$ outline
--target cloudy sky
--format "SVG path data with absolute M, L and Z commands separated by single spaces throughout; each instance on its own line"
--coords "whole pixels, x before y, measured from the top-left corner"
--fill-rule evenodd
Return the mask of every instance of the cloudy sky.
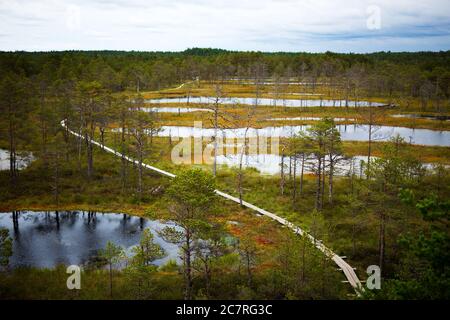
M 284 51 L 304 51 L 321 52 L 325 51 L 350 52 L 444 50 L 450 50 L 450 0 L 429 0 L 425 1 L 407 0 L 348 0 L 344 1 L 330 0 L 118 0 L 74 0 L 68 1 L 46 0 L 0 0 L 0 50 L 17 50 L 40 51 L 78 49 L 147 50 L 173 50 L 178 51 L 193 47 L 212 47 L 237 50 Z

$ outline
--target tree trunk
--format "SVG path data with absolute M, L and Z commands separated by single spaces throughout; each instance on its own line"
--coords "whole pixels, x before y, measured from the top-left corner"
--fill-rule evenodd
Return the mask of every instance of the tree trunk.
M 205 263 L 205 290 L 206 296 L 209 300 L 210 296 L 210 292 L 211 274 L 211 270 L 209 266 L 207 260 Z
M 40 105 L 40 109 L 41 115 L 40 114 L 41 130 L 41 134 L 42 152 L 44 160 L 44 165 L 46 160 L 45 160 L 47 152 L 47 125 L 45 119 L 45 90 L 41 89 Z
M 83 131 L 82 126 L 80 126 L 78 134 L 77 148 L 78 154 L 78 170 L 81 176 L 82 172 L 82 163 L 81 165 L 82 157 L 82 148 L 83 138 L 82 140 Z
M 127 174 L 126 170 L 128 162 L 125 158 L 125 151 L 126 153 L 125 146 L 125 120 L 122 119 L 121 141 L 121 172 L 122 188 L 122 192 L 124 192 L 126 187 Z
M 325 157 L 323 157 L 322 160 L 322 177 L 321 194 L 320 209 L 323 209 L 324 202 L 325 184 L 326 173 L 325 168 Z
M 350 178 L 350 185 L 351 193 L 353 196 L 354 190 L 354 158 L 352 158 L 351 161 Z
M 142 178 L 143 170 L 142 166 L 143 160 L 143 150 L 142 141 L 139 141 L 138 144 L 139 161 L 138 172 L 138 192 L 139 202 L 141 201 L 142 197 Z
M 112 279 L 113 281 L 112 276 L 112 262 L 110 262 L 109 265 L 110 282 L 110 296 L 112 299 L 113 295 L 113 283 Z
M 356 252 L 356 214 L 354 209 L 352 209 L 352 231 L 351 235 L 352 243 L 352 256 L 355 256 Z
M 318 211 L 320 208 L 320 204 L 321 186 L 321 181 L 322 181 L 321 177 L 322 169 L 322 165 L 321 160 L 322 162 L 321 156 L 318 156 L 318 160 L 317 177 L 316 198 L 315 205 L 315 207 Z
M 93 147 L 91 142 L 91 138 L 86 132 L 85 137 L 87 152 L 87 175 L 89 179 L 92 178 L 93 170 L 93 155 L 92 157 Z
M 302 153 L 301 171 L 300 184 L 300 195 L 303 195 L 303 191 L 304 177 L 304 169 L 305 155 L 306 154 Z
M 367 165 L 366 172 L 367 170 L 366 178 L 369 179 L 370 177 L 370 168 L 371 152 L 372 134 L 372 127 L 373 117 L 372 112 L 370 109 L 369 122 L 369 129 L 368 146 L 368 150 Z
M 284 153 L 282 153 L 281 160 L 281 174 L 280 187 L 280 191 L 281 195 L 284 195 L 285 176 L 284 171 L 284 161 L 285 157 Z
M 292 156 L 289 156 L 289 182 L 292 178 Z
M 218 149 L 217 141 L 218 121 L 218 101 L 216 98 L 216 103 L 214 111 L 214 150 L 213 169 L 213 173 L 214 177 L 216 176 L 217 168 L 217 158 L 216 160 L 217 154 L 217 147 Z
M 55 157 L 54 177 L 54 188 L 55 202 L 58 207 L 59 205 L 59 154 L 60 153 L 56 152 Z M 58 220 L 58 225 L 59 223 L 59 219 Z M 59 217 L 58 212 L 57 215 Z
M 186 244 L 184 261 L 185 263 L 185 291 L 184 296 L 185 300 L 191 300 L 192 298 L 192 282 L 191 261 L 191 234 L 189 229 L 186 229 L 185 234 L 185 244 Z
M 305 254 L 306 248 L 306 240 L 303 236 L 302 241 L 303 246 L 302 251 L 302 264 L 301 279 L 303 283 L 305 280 L 305 271 L 306 267 L 305 264 L 306 258 L 305 260 L 306 252 Z
M 385 246 L 385 215 L 384 213 L 380 213 L 380 219 L 379 238 L 379 265 L 381 273 L 382 273 L 384 266 Z
M 242 182 L 243 178 L 242 167 L 242 162 L 241 162 L 239 167 L 238 180 L 238 187 L 239 197 L 240 205 L 243 206 L 243 197 Z
M 293 200 L 293 205 L 295 205 L 297 193 L 296 176 L 296 165 L 297 161 L 296 157 L 294 157 L 293 162 Z
M 238 180 L 238 189 L 239 195 L 240 205 L 243 206 L 243 185 L 242 187 L 243 181 L 243 156 L 247 149 L 247 133 L 249 128 L 247 126 L 244 136 L 244 145 L 240 155 L 239 167 Z
M 14 122 L 12 118 L 13 117 L 10 113 L 9 130 L 9 153 L 10 173 L 11 185 L 14 186 L 16 181 L 16 150 L 15 133 L 15 129 Z
M 329 204 L 333 204 L 333 184 L 334 166 L 334 161 L 331 155 L 330 156 L 330 162 L 329 179 L 329 187 L 328 185 L 329 192 L 328 196 Z
M 101 143 L 102 147 L 101 145 L 102 150 L 104 150 L 104 137 L 105 129 L 106 128 L 102 127 L 100 129 L 101 137 L 100 135 Z
M 249 288 L 252 286 L 252 280 L 251 263 L 251 259 L 250 252 L 247 251 L 246 253 L 246 257 L 247 275 L 248 279 L 247 280 L 247 284 Z

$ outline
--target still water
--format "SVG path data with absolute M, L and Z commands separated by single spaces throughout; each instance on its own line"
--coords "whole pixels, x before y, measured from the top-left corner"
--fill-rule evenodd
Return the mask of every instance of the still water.
M 0 213 L 0 228 L 7 228 L 13 240 L 13 255 L 10 259 L 10 266 L 14 268 L 20 266 L 30 266 L 42 268 L 51 268 L 59 264 L 72 265 L 70 264 L 83 265 L 90 264 L 98 258 L 98 251 L 104 248 L 109 240 L 121 246 L 126 250 L 127 256 L 131 255 L 132 248 L 139 243 L 141 235 L 144 229 L 149 228 L 154 236 L 154 241 L 164 249 L 165 257 L 154 261 L 155 265 L 161 265 L 172 259 L 178 261 L 178 255 L 179 247 L 162 239 L 157 232 L 167 226 L 180 228 L 173 223 L 147 219 L 123 214 L 111 213 L 100 213 L 77 211 L 59 211 L 58 215 L 54 212 L 43 212 L 19 211 L 16 219 L 13 219 L 13 212 Z
M 386 141 L 398 134 L 401 137 L 407 142 L 420 145 L 441 146 L 450 146 L 450 131 L 440 131 L 425 129 L 413 129 L 404 127 L 378 126 L 372 130 L 372 139 L 375 141 Z M 304 125 L 300 126 L 281 126 L 275 127 L 273 126 L 261 128 L 250 128 L 247 133 L 246 137 L 290 137 L 302 131 L 306 131 L 309 125 Z M 163 126 L 158 135 L 166 137 L 170 136 L 177 137 L 213 137 L 215 133 L 214 128 L 204 128 L 181 126 Z M 368 141 L 369 129 L 368 125 L 352 125 L 336 125 L 341 135 L 341 139 L 347 141 Z M 242 138 L 245 134 L 246 128 L 237 128 L 233 129 L 225 129 L 219 130 L 219 135 L 223 138 Z
M 16 163 L 18 171 L 25 168 L 34 160 L 34 156 L 30 153 L 25 153 L 23 152 L 19 154 L 18 153 Z M 0 149 L 0 170 L 9 170 L 10 166 L 10 154 L 8 150 Z
M 343 100 L 315 99 L 283 99 L 259 98 L 256 105 L 263 106 L 294 107 L 345 107 L 347 102 Z M 171 98 L 149 99 L 146 100 L 147 103 L 161 104 L 170 103 L 182 103 L 203 104 L 211 104 L 215 102 L 215 97 L 209 97 L 202 96 L 198 97 L 185 97 Z M 229 98 L 222 98 L 219 103 L 222 104 L 231 104 L 252 105 L 256 104 L 255 98 L 239 97 L 231 97 Z M 383 103 L 364 101 L 352 101 L 348 100 L 348 107 L 362 107 L 373 106 L 373 107 L 386 105 Z
M 316 117 L 283 117 L 279 118 L 273 118 L 267 119 L 270 121 L 319 121 L 323 119 L 324 118 Z M 347 118 L 337 117 L 332 119 L 336 122 L 338 122 L 347 121 L 352 122 L 357 120 L 354 118 Z
M 177 107 L 153 107 L 149 108 L 141 108 L 141 110 L 146 112 L 167 113 L 182 113 L 201 112 L 213 112 L 212 110 L 205 108 L 197 108 Z
M 395 115 L 391 115 L 391 117 L 396 118 L 402 118 L 421 119 L 431 120 L 442 121 L 450 121 L 450 116 L 442 115 L 436 115 L 416 114 L 393 114 Z
M 249 155 L 243 155 L 242 163 L 244 168 L 252 168 L 257 169 L 261 174 L 271 175 L 280 173 L 281 169 L 281 156 L 274 154 L 253 154 Z M 334 169 L 336 175 L 346 175 L 351 173 L 358 174 L 361 169 L 361 161 L 367 161 L 367 157 L 363 156 L 356 156 L 351 159 L 339 162 Z M 226 155 L 221 155 L 217 156 L 217 164 L 221 165 L 225 165 L 229 167 L 238 167 L 240 162 L 240 155 L 236 154 L 228 154 Z M 288 157 L 284 157 L 284 169 L 286 173 L 290 165 L 293 166 Z M 312 173 L 311 166 L 307 160 L 303 169 L 305 174 Z M 297 159 L 296 170 L 297 174 L 301 174 L 301 160 Z M 326 160 L 327 164 L 328 160 Z
M 253 168 L 262 174 L 269 175 L 277 174 L 281 172 L 281 162 L 282 158 L 280 155 L 272 154 L 251 154 L 249 155 L 243 155 L 242 164 L 244 168 Z M 340 160 L 334 167 L 334 174 L 338 176 L 344 176 L 353 174 L 362 175 L 367 161 L 367 156 L 353 156 L 352 158 Z M 217 155 L 217 164 L 221 165 L 225 165 L 229 167 L 238 167 L 240 163 L 240 155 L 237 154 Z M 293 160 L 291 163 L 289 158 L 285 157 L 283 162 L 284 164 L 284 172 L 287 172 L 294 167 Z M 312 164 L 309 160 L 306 160 L 304 165 L 303 172 L 306 174 L 313 173 Z M 301 159 L 297 159 L 295 168 L 297 174 L 301 174 Z M 432 163 L 424 163 L 422 164 L 425 169 L 432 170 L 434 166 Z M 327 158 L 325 162 L 328 167 L 329 162 Z M 371 157 L 372 161 L 378 157 Z

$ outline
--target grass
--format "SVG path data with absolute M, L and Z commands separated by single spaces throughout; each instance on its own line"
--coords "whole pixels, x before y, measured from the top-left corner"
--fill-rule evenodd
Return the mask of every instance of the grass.
M 410 157 L 418 160 L 424 163 L 433 163 L 437 164 L 450 165 L 450 147 L 413 145 L 407 144 L 403 147 L 404 152 L 410 155 Z M 368 150 L 367 142 L 357 141 L 343 141 L 343 147 L 344 153 L 348 156 L 354 156 L 358 155 L 367 156 Z M 372 145 L 372 156 L 379 157 L 383 157 L 383 148 L 390 143 L 388 142 L 374 142 Z
M 279 194 L 280 176 L 262 176 L 255 170 L 245 170 L 244 189 L 244 199 L 285 218 L 309 231 L 337 253 L 348 256 L 350 265 L 357 267 L 359 276 L 365 279 L 365 266 L 377 263 L 378 227 L 377 213 L 380 205 L 389 205 L 393 217 L 388 224 L 387 231 L 390 241 L 387 245 L 388 259 L 395 260 L 395 246 L 398 235 L 406 231 L 413 232 L 424 227 L 419 214 L 410 212 L 400 202 L 394 194 L 384 203 L 375 202 L 362 192 L 361 199 L 367 199 L 368 203 L 354 210 L 350 210 L 352 204 L 349 178 L 338 178 L 335 182 L 335 197 L 333 206 L 326 204 L 322 213 L 314 214 L 315 179 L 311 176 L 305 176 L 304 194 L 298 196 L 296 201 L 292 201 L 293 180 L 287 182 L 284 195 Z M 64 161 L 61 179 L 59 203 L 55 203 L 55 199 L 52 193 L 52 183 L 48 178 L 51 172 L 41 159 L 36 160 L 31 166 L 21 172 L 17 188 L 11 190 L 8 186 L 8 172 L 0 172 L 0 180 L 6 182 L 0 185 L 0 211 L 23 210 L 29 209 L 40 210 L 73 210 L 80 209 L 127 213 L 147 217 L 164 219 L 169 217 L 167 202 L 161 193 L 153 194 L 152 190 L 161 186 L 163 191 L 170 183 L 170 179 L 145 170 L 144 184 L 146 189 L 140 203 L 135 192 L 136 180 L 136 168 L 129 164 L 129 177 L 126 189 L 122 190 L 120 175 L 120 159 L 104 152 L 96 147 L 94 159 L 95 176 L 89 181 L 84 175 L 85 167 L 83 162 L 81 172 L 74 168 L 78 167 L 76 156 L 72 153 L 68 161 Z M 214 220 L 226 225 L 227 231 L 238 238 L 249 234 L 261 251 L 261 260 L 258 268 L 260 272 L 268 271 L 275 262 L 274 257 L 284 243 L 284 237 L 289 231 L 265 217 L 258 217 L 252 211 L 244 209 L 229 201 L 220 200 Z M 175 173 L 187 166 L 177 166 L 170 162 L 170 153 L 172 146 L 167 138 L 154 138 L 152 152 L 144 161 Z M 221 167 L 217 178 L 219 189 L 237 196 L 236 171 L 231 168 Z M 444 160 L 449 158 L 449 148 L 407 146 L 410 155 L 425 154 L 427 160 Z M 344 143 L 344 148 L 348 154 L 362 154 L 367 147 L 366 143 L 352 143 Z M 420 188 L 424 194 L 428 190 L 437 190 L 436 181 L 426 180 Z M 117 149 L 113 135 L 109 132 L 106 136 L 106 144 Z M 383 143 L 375 142 L 373 149 L 373 155 L 381 155 Z M 353 231 L 357 223 L 354 243 L 348 237 Z M 393 264 L 387 267 L 388 272 L 392 272 Z M 211 170 L 209 166 L 202 166 L 207 170 Z M 131 144 L 129 153 L 134 152 Z M 237 225 L 227 221 L 237 221 Z
M 287 183 L 285 196 L 281 196 L 279 191 L 280 179 L 279 175 L 271 176 L 261 176 L 256 169 L 247 169 L 245 173 L 244 186 L 244 200 L 277 214 L 310 231 L 316 217 L 312 215 L 314 206 L 315 180 L 313 176 L 307 175 L 305 179 L 304 194 L 298 197 L 294 204 L 291 198 L 292 181 Z M 324 232 L 318 237 L 339 254 L 346 254 L 354 249 L 349 246 L 348 233 L 351 229 L 352 217 L 342 209 L 349 205 L 347 197 L 350 180 L 343 178 L 338 178 L 335 182 L 335 190 L 336 198 L 333 206 L 326 206 L 325 213 L 321 218 L 324 224 Z M 408 145 L 404 147 L 403 152 L 428 163 L 435 161 L 448 164 L 450 148 L 442 147 L 431 147 Z M 357 239 L 360 247 L 353 255 L 350 262 L 361 268 L 365 265 L 376 263 L 376 231 L 371 237 L 371 241 L 364 240 L 362 231 Z M 155 138 L 154 143 L 155 152 L 158 154 L 157 161 L 148 158 L 146 162 L 175 173 L 188 165 L 177 166 L 171 163 L 170 155 L 171 147 L 167 138 Z M 218 174 L 219 189 L 237 196 L 236 182 L 236 172 L 234 168 L 220 167 Z M 367 143 L 361 142 L 344 142 L 344 150 L 347 155 L 365 155 L 367 151 Z M 361 224 L 363 230 L 377 230 L 377 221 L 372 215 L 368 215 L 369 219 Z M 383 156 L 383 147 L 388 143 L 380 142 L 374 142 L 372 148 L 373 156 Z M 411 225 L 419 224 L 420 218 L 418 214 L 411 220 Z M 206 170 L 212 170 L 210 165 L 200 165 Z M 397 199 L 393 206 L 402 207 Z M 367 251 L 367 256 L 361 253 Z
M 67 290 L 66 283 L 68 275 L 65 266 L 61 265 L 53 269 L 19 268 L 7 273 L 0 273 L 0 299 L 5 299 L 9 300 L 20 299 L 62 300 L 110 299 L 109 282 L 109 275 L 107 270 L 91 269 L 81 271 L 81 290 Z M 152 282 L 155 293 L 149 298 L 160 299 L 182 299 L 182 293 L 181 288 L 178 284 L 183 280 L 177 272 L 162 272 L 152 276 Z M 126 276 L 121 272 L 115 270 L 113 278 L 113 299 L 132 299 L 136 297 L 133 293 L 134 289 L 130 284 Z
M 0 211 L 25 210 L 47 211 L 58 210 L 78 210 L 125 213 L 155 219 L 170 219 L 167 202 L 162 194 L 153 195 L 150 190 L 161 185 L 163 190 L 170 184 L 170 179 L 146 170 L 144 179 L 145 191 L 142 201 L 138 202 L 134 189 L 136 185 L 136 169 L 130 168 L 127 188 L 122 191 L 119 175 L 120 159 L 95 148 L 94 162 L 95 176 L 89 181 L 84 175 L 85 167 L 83 162 L 81 174 L 77 170 L 77 158 L 72 156 L 64 164 L 61 173 L 59 203 L 56 203 L 52 190 L 52 184 L 46 164 L 39 159 L 34 162 L 26 169 L 21 171 L 15 189 L 9 189 L 8 172 L 0 172 L 0 181 L 5 182 L 0 185 Z M 68 292 L 61 293 L 61 278 L 65 275 L 60 268 L 48 270 L 18 270 L 6 275 L 0 274 L 0 288 L 3 293 L 0 297 L 17 298 L 41 298 L 47 299 L 63 298 L 67 299 L 104 298 L 107 287 L 103 279 L 108 277 L 101 271 L 86 271 L 86 277 L 95 284 L 79 295 Z M 244 209 L 234 203 L 220 199 L 216 208 L 213 220 L 224 225 L 227 232 L 236 237 L 250 237 L 255 243 L 259 252 L 259 262 L 256 273 L 264 273 L 267 267 L 274 264 L 274 258 L 288 230 L 281 228 L 279 224 L 267 218 L 256 216 L 253 211 Z M 11 285 L 21 277 L 32 283 L 31 289 Z M 170 292 L 166 290 L 158 298 L 170 298 Z M 117 279 L 117 288 L 122 288 L 120 274 Z M 118 294 L 115 298 L 130 298 L 125 294 Z M 168 281 L 165 276 L 161 275 L 163 282 Z M 336 288 L 341 288 L 337 279 Z M 237 224 L 227 222 L 234 220 Z M 168 274 L 168 279 L 174 276 Z M 178 287 L 181 280 L 177 280 Z
M 315 214 L 314 209 L 315 179 L 311 176 L 306 176 L 303 194 L 292 200 L 293 183 L 300 183 L 288 179 L 284 195 L 279 194 L 280 176 L 261 176 L 255 169 L 247 169 L 244 175 L 244 199 L 285 218 L 309 231 L 340 255 L 348 255 L 350 265 L 357 267 L 357 272 L 361 278 L 365 277 L 364 269 L 371 264 L 377 264 L 378 228 L 377 212 L 382 209 L 388 211 L 391 217 L 387 226 L 387 274 L 392 273 L 395 268 L 398 235 L 407 232 L 418 232 L 426 227 L 417 212 L 411 212 L 392 193 L 386 201 L 374 200 L 365 190 L 362 181 L 355 180 L 360 193 L 356 196 L 363 204 L 355 207 L 349 178 L 338 178 L 335 182 L 335 197 L 333 206 L 326 203 L 323 212 Z M 165 219 L 169 217 L 167 202 L 162 193 L 153 193 L 159 186 L 163 191 L 170 183 L 170 179 L 145 170 L 144 184 L 145 188 L 143 199 L 139 202 L 136 191 L 136 168 L 129 164 L 129 179 L 124 190 L 120 177 L 120 159 L 95 148 L 94 164 L 95 174 L 91 181 L 86 178 L 84 163 L 80 172 L 75 152 L 62 164 L 59 200 L 57 204 L 52 191 L 51 171 L 41 159 L 36 160 L 30 167 L 22 171 L 16 189 L 9 188 L 7 172 L 0 172 L 0 211 L 23 210 L 92 210 L 106 212 L 118 212 L 153 218 Z M 226 226 L 228 232 L 238 238 L 249 235 L 259 249 L 261 255 L 258 271 L 262 274 L 278 262 L 273 259 L 285 242 L 285 235 L 290 232 L 266 217 L 258 217 L 253 212 L 228 201 L 220 200 L 214 220 Z M 7 288 L 5 297 L 55 298 L 60 291 L 56 288 L 61 284 L 39 280 L 62 277 L 62 271 L 57 268 L 53 270 L 28 270 L 30 279 L 18 270 L 0 278 L 0 288 Z M 337 108 L 276 108 L 262 107 L 257 110 L 260 118 L 307 116 L 359 118 L 358 110 Z M 145 162 L 175 173 L 189 166 L 178 166 L 171 162 L 170 154 L 173 146 L 167 138 L 154 138 L 152 153 L 146 157 Z M 407 145 L 404 152 L 422 161 L 450 164 L 450 148 Z M 161 114 L 163 125 L 192 125 L 193 120 L 203 120 L 205 128 L 210 122 L 211 113 L 187 113 L 182 115 L 171 114 Z M 448 123 L 437 121 L 385 117 L 383 124 L 398 125 L 443 130 L 448 128 Z M 73 293 L 60 293 L 63 298 L 105 298 L 105 274 L 88 271 L 86 276 L 91 277 L 93 285 L 88 296 L 69 296 Z M 220 189 L 236 196 L 236 171 L 232 168 L 220 167 L 217 179 Z M 346 141 L 343 146 L 346 155 L 367 155 L 367 143 Z M 429 191 L 441 189 L 447 194 L 448 185 L 437 187 L 438 182 L 427 176 L 422 185 L 417 188 L 418 194 L 425 194 Z M 230 85 L 225 88 L 230 95 L 250 96 L 252 88 L 248 86 Z M 36 284 L 34 293 L 21 286 L 14 290 L 11 285 L 22 277 Z M 182 94 L 184 88 L 145 94 L 146 98 Z M 212 95 L 212 85 L 203 83 L 194 92 L 199 95 Z M 373 156 L 383 156 L 384 142 L 373 142 L 372 151 Z M 169 273 L 160 275 L 162 283 L 179 281 L 179 276 Z M 118 148 L 112 134 L 107 133 L 106 144 L 114 148 Z M 238 115 L 244 114 L 245 108 L 240 107 L 234 108 L 222 107 Z M 125 280 L 118 275 L 117 288 L 126 288 Z M 255 126 L 275 125 L 268 121 L 259 121 Z M 277 125 L 299 123 L 279 121 Z M 161 297 L 170 297 L 170 293 L 161 293 Z M 396 110 L 387 110 L 387 114 L 399 112 Z M 125 293 L 116 298 L 129 298 Z M 200 165 L 206 170 L 210 170 L 210 166 Z M 353 232 L 355 238 L 353 242 L 349 237 Z M 130 142 L 130 155 L 134 148 Z M 337 287 L 341 279 L 334 282 Z M 239 224 L 229 224 L 234 220 Z

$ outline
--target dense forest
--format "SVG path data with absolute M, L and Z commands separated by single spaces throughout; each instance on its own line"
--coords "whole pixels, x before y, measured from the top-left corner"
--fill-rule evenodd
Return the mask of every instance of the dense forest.
M 449 94 L 450 64 L 450 52 L 435 52 L 399 53 L 383 52 L 367 54 L 341 54 L 329 52 L 319 54 L 307 53 L 285 53 L 235 52 L 223 50 L 194 48 L 179 52 L 140 52 L 98 51 L 36 52 L 32 53 L 22 52 L 1 52 L 0 57 L 0 69 L 3 76 L 11 72 L 30 78 L 40 76 L 48 81 L 61 80 L 74 80 L 99 81 L 106 88 L 112 91 L 119 91 L 129 89 L 153 90 L 162 88 L 198 77 L 202 80 L 225 80 L 233 78 L 246 79 L 254 78 L 256 73 L 259 78 L 270 77 L 274 79 L 281 78 L 316 83 L 320 79 L 329 83 L 356 87 L 366 90 L 368 94 L 380 96 L 393 96 L 404 95 L 424 98 L 447 99 Z
M 0 52 L 0 148 L 8 151 L 8 170 L 0 171 L 0 211 L 12 211 L 16 223 L 16 210 L 54 211 L 58 220 L 62 211 L 78 210 L 127 213 L 141 217 L 175 221 L 181 230 L 168 227 L 160 232 L 162 239 L 180 246 L 180 264 L 173 260 L 158 268 L 153 262 L 164 255 L 150 232 L 144 232 L 132 258 L 125 256 L 123 248 L 111 242 L 99 252 L 97 264 L 86 266 L 82 272 L 88 286 L 79 292 L 66 290 L 66 268 L 8 268 L 14 235 L 0 228 L 0 298 L 143 299 L 448 299 L 450 295 L 449 170 L 449 149 L 448 145 L 418 145 L 396 135 L 382 141 L 371 136 L 384 125 L 447 132 L 450 107 L 450 51 L 405 53 L 380 52 L 368 54 L 235 52 L 226 50 L 193 48 L 182 52 L 73 51 L 59 52 Z M 263 176 L 257 169 L 243 167 L 243 158 L 247 151 L 247 136 L 238 167 L 173 164 L 170 157 L 175 143 L 171 137 L 159 135 L 165 125 L 192 125 L 193 120 L 201 120 L 213 129 L 246 128 L 245 132 L 265 124 L 275 126 L 274 116 L 305 116 L 321 118 L 304 120 L 309 128 L 280 140 L 281 173 Z M 361 279 L 367 279 L 366 268 L 370 265 L 380 266 L 383 282 L 380 290 L 353 290 L 332 261 L 304 236 L 300 236 L 243 206 L 244 200 L 275 213 L 297 225 L 347 259 Z M 309 108 L 258 107 L 259 97 L 292 98 L 294 89 L 309 97 L 321 95 L 331 100 L 345 101 L 346 108 L 317 106 Z M 188 103 L 177 103 L 177 107 L 203 106 L 188 102 L 190 97 L 213 96 L 206 113 L 164 114 L 148 110 L 152 98 L 187 97 Z M 368 127 L 369 140 L 355 141 L 342 139 L 335 116 Z M 253 106 L 221 104 L 225 96 L 257 97 Z M 441 120 L 389 118 L 394 112 L 413 112 Z M 380 107 L 348 107 L 348 101 L 378 100 L 382 102 Z M 215 189 L 225 190 L 240 200 L 240 204 L 227 202 L 217 196 Z M 148 169 L 145 163 L 178 174 L 173 180 Z M 351 160 L 349 173 L 338 176 L 336 167 Z M 32 154 L 33 161 L 26 169 L 18 166 L 25 154 Z M 359 172 L 354 166 L 354 156 L 364 156 Z M 126 268 L 114 268 L 125 261 Z

